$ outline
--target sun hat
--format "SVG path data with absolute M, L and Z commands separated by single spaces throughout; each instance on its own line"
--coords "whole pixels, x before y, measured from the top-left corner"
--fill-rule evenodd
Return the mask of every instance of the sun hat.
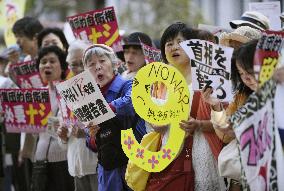
M 150 37 L 146 34 L 141 32 L 135 32 L 133 33 L 132 33 L 124 39 L 123 49 L 124 49 L 130 46 L 141 46 L 140 42 L 141 42 L 149 46 L 152 46 L 152 41 Z
M 248 11 L 244 13 L 243 14 L 240 19 L 231 21 L 230 24 L 231 28 L 235 29 L 239 27 L 240 26 L 248 26 L 261 30 L 265 30 L 269 29 L 269 19 L 261 13 L 256 11 Z
M 230 33 L 222 32 L 219 38 L 220 44 L 223 45 L 228 46 L 230 40 L 234 40 L 243 43 L 245 43 L 252 40 L 256 39 L 260 39 L 261 37 L 261 31 L 251 27 L 247 26 L 240 26 L 240 27 L 234 30 L 234 31 Z

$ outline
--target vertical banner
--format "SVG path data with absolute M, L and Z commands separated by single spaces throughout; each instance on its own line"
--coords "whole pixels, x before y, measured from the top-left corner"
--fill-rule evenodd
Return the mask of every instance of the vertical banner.
M 259 191 L 278 190 L 284 189 L 278 186 L 281 181 L 283 181 L 283 177 L 279 176 L 282 173 L 277 173 L 284 170 L 283 167 L 284 162 L 283 157 L 283 152 L 281 143 L 279 139 L 279 134 L 278 129 L 275 124 L 274 99 L 276 88 L 276 84 L 273 80 L 269 80 L 259 89 L 257 93 L 253 93 L 248 99 L 245 105 L 240 108 L 230 119 L 234 129 L 239 146 L 240 156 L 242 168 L 242 183 L 244 190 L 255 190 Z M 278 163 L 283 165 L 280 169 Z
M 31 61 L 30 61 L 19 63 L 13 64 L 10 66 L 13 76 L 15 76 L 16 84 L 21 88 L 40 88 L 47 84 L 45 84 L 43 83 L 38 70 L 36 64 L 34 60 Z
M 5 126 L 8 132 L 13 132 L 17 133 L 21 132 L 34 133 L 44 132 L 47 125 L 48 118 L 51 114 L 51 109 L 49 97 L 48 89 L 0 89 L 1 103 L 3 111 L 5 114 Z
M 105 44 L 113 48 L 114 52 L 122 51 L 122 45 L 121 38 L 119 32 L 117 21 L 114 9 L 114 7 L 106 7 L 108 8 L 101 9 L 79 14 L 74 16 L 67 17 L 67 20 L 71 26 L 72 30 L 74 34 L 77 39 L 87 40 L 94 44 Z
M 231 59 L 233 51 L 233 48 L 217 45 L 211 42 L 203 40 L 193 39 L 179 43 L 189 57 L 191 66 L 192 74 L 192 80 L 193 90 L 201 90 L 205 87 L 213 87 L 213 92 L 212 96 L 224 102 L 230 102 L 233 98 L 231 80 Z
M 103 96 L 90 71 L 86 71 L 79 74 L 68 80 L 58 84 L 56 86 L 57 91 L 63 99 L 69 108 L 81 122 L 86 124 L 90 122 L 94 122 L 94 124 L 99 124 L 105 121 L 114 117 L 115 115 L 106 101 Z
M 0 3 L 0 9 L 1 7 L 0 14 L 1 18 L 0 27 L 4 29 L 4 38 L 6 45 L 6 46 L 10 46 L 16 44 L 16 40 L 12 31 L 12 28 L 14 24 L 16 21 L 24 16 L 25 6 L 26 0 L 1 0 Z
M 281 49 L 282 49 L 284 41 L 284 32 L 278 31 L 264 31 L 261 38 L 258 42 L 254 58 L 254 71 L 256 76 L 256 80 L 257 78 L 260 86 L 263 85 L 266 81 L 272 77 L 275 68 L 276 68 Z

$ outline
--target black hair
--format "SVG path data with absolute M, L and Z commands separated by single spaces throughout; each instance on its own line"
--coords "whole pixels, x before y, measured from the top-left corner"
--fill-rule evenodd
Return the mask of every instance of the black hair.
M 124 38 L 124 42 L 123 49 L 129 49 L 131 47 L 137 50 L 142 50 L 141 44 L 140 44 L 141 42 L 147 45 L 152 47 L 152 39 L 146 34 L 142 32 L 134 32 Z
M 241 68 L 242 68 L 247 72 L 253 75 L 254 75 L 253 70 L 254 72 L 253 68 L 254 56 L 258 40 L 252 40 L 242 45 L 237 49 L 234 51 L 231 62 L 231 75 L 232 73 L 231 79 L 233 87 L 233 91 L 234 93 L 238 92 L 243 93 L 248 96 L 249 95 L 254 91 L 249 88 L 249 87 L 244 84 L 240 76 L 239 72 L 237 68 L 236 63 L 237 61 Z
M 62 43 L 64 48 L 65 48 L 66 52 L 67 52 L 69 45 L 65 36 L 62 30 L 58 28 L 46 28 L 44 29 L 38 34 L 37 39 L 38 47 L 40 48 L 42 45 L 43 38 L 49 34 L 53 33 L 54 34 L 59 37 L 59 38 Z
M 198 37 L 198 30 L 191 28 L 189 28 L 185 23 L 179 22 L 175 22 L 177 23 L 172 24 L 166 28 L 161 38 L 160 44 L 162 57 L 166 64 L 167 62 L 168 64 L 165 53 L 165 45 L 168 41 L 173 39 L 179 35 L 180 33 L 186 40 L 193 39 L 197 39 Z
M 38 70 L 39 68 L 40 60 L 46 55 L 50 53 L 54 53 L 58 57 L 62 71 L 61 78 L 61 80 L 64 80 L 66 78 L 66 74 L 68 67 L 68 63 L 66 61 L 66 57 L 67 55 L 63 50 L 56 46 L 48 46 L 40 49 L 38 53 L 38 57 L 36 61 L 36 65 Z
M 210 32 L 206 30 L 199 30 L 198 33 L 198 39 L 209 41 L 215 43 L 216 43 L 216 39 L 214 35 Z
M 24 17 L 16 21 L 12 28 L 13 33 L 16 35 L 22 35 L 30 39 L 33 39 L 43 28 L 42 24 L 36 19 L 32 17 Z

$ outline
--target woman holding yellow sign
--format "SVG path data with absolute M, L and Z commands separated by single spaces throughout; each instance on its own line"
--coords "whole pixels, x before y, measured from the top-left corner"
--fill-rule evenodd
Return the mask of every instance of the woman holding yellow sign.
M 160 106 L 149 108 L 148 112 L 144 119 L 153 124 L 153 128 L 158 133 L 152 133 L 145 135 L 141 143 L 146 149 L 138 147 L 133 142 L 132 137 L 127 134 L 122 133 L 122 138 L 126 140 L 121 144 L 124 150 L 131 161 L 128 166 L 126 178 L 128 185 L 135 190 L 156 190 L 189 190 L 222 190 L 225 186 L 218 174 L 216 159 L 219 152 L 221 150 L 222 144 L 217 137 L 206 113 L 210 113 L 207 109 L 209 108 L 200 103 L 200 94 L 193 95 L 191 88 L 191 68 L 189 59 L 179 44 L 181 42 L 188 39 L 196 39 L 201 38 L 198 30 L 190 29 L 184 24 L 179 22 L 171 25 L 166 29 L 161 39 L 161 49 L 163 58 L 170 66 L 165 65 L 161 63 L 153 63 L 141 69 L 149 68 L 147 78 L 150 83 L 153 78 L 160 75 L 162 82 L 165 82 L 168 92 L 167 100 L 162 101 L 158 98 Z M 144 82 L 140 77 L 138 73 L 134 82 L 132 96 L 133 104 L 136 110 L 135 102 L 136 96 L 143 98 L 140 102 L 146 109 L 148 105 L 147 98 L 135 95 L 135 87 Z M 176 103 L 172 108 L 174 114 L 169 114 L 163 119 L 164 115 L 160 115 L 158 111 L 171 111 L 165 109 L 170 103 Z M 145 170 L 138 175 L 135 165 Z M 172 100 L 172 95 L 178 92 L 177 100 Z M 129 151 L 132 147 L 137 148 L 133 154 Z M 141 115 L 141 111 L 142 105 L 136 112 Z M 143 162 L 139 163 L 140 158 L 147 159 Z M 174 152 L 176 144 L 178 147 L 177 152 Z M 191 107 L 190 117 L 188 119 L 189 113 L 189 107 Z M 148 159 L 149 152 L 153 157 Z M 169 161 L 165 166 L 165 161 Z M 136 156 L 136 162 L 133 160 Z M 132 142 L 127 141 L 129 138 Z M 144 180 L 144 184 L 140 183 Z M 124 146 L 126 143 L 128 147 Z M 150 174 L 145 171 L 151 172 Z M 178 108 L 181 108 L 179 112 Z

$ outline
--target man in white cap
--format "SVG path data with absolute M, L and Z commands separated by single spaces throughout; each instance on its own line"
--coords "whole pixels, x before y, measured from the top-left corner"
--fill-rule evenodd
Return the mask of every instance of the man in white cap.
M 231 28 L 234 29 L 235 29 L 241 26 L 248 26 L 262 31 L 264 30 L 268 30 L 269 28 L 269 19 L 261 13 L 256 11 L 245 11 L 247 12 L 243 13 L 240 19 L 231 21 L 230 24 Z

